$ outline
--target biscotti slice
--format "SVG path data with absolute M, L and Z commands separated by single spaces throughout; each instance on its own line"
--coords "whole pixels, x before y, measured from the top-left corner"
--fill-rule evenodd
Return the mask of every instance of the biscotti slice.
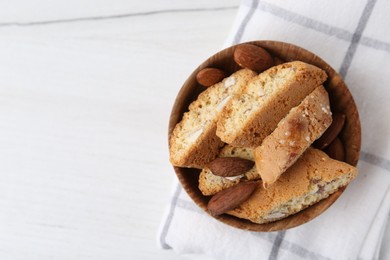
M 219 148 L 224 144 L 216 135 L 216 124 L 221 111 L 232 96 L 246 85 L 250 79 L 257 75 L 255 72 L 247 69 L 243 69 L 234 73 L 220 82 L 208 88 L 200 94 L 196 100 L 190 104 L 188 112 L 184 113 L 182 120 L 175 127 L 171 135 L 169 143 L 170 145 L 170 161 L 174 166 L 200 168 L 216 157 L 219 152 Z
M 328 93 L 323 86 L 319 86 L 302 101 L 298 106 L 291 109 L 287 116 L 280 121 L 276 129 L 268 136 L 264 139 L 261 145 L 255 148 L 254 155 L 257 171 L 261 176 L 264 187 L 267 187 L 275 182 L 283 172 L 285 172 L 302 154 L 313 142 L 321 136 L 330 125 L 332 121 L 332 117 L 330 109 Z
M 221 177 L 213 174 L 211 170 L 207 166 L 202 169 L 199 178 L 199 188 L 203 195 L 207 196 L 216 194 L 218 192 L 233 186 L 237 184 L 243 180 L 253 180 L 261 178 L 257 172 L 255 166 L 250 170 L 244 174 L 239 176 L 233 177 Z M 218 157 L 237 157 L 249 160 L 254 160 L 253 155 L 253 148 L 243 148 L 226 145 L 221 151 Z
M 240 95 L 236 95 L 229 103 L 222 112 L 217 125 L 217 135 L 226 143 L 239 147 L 255 147 L 261 144 L 264 138 L 272 133 L 281 119 L 284 118 L 291 109 L 296 106 L 309 94 L 326 80 L 327 76 L 325 72 L 317 67 L 300 61 L 295 61 L 275 66 L 267 70 L 251 80 Z
M 330 158 L 323 152 L 317 149 L 309 148 L 274 184 L 267 189 L 264 189 L 260 181 L 258 187 L 250 198 L 235 209 L 227 213 L 240 218 L 248 219 L 253 222 L 261 224 L 281 219 L 298 212 L 319 201 L 326 198 L 340 188 L 347 185 L 357 174 L 357 169 L 343 162 L 337 161 Z

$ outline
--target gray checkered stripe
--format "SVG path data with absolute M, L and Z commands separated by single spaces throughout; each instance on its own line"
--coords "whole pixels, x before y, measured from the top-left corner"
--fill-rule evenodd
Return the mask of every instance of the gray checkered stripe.
M 241 42 L 247 26 L 256 11 L 260 10 L 285 20 L 315 31 L 325 34 L 333 36 L 350 43 L 339 70 L 340 75 L 345 78 L 355 54 L 358 45 L 362 45 L 368 47 L 381 51 L 390 52 L 390 43 L 385 42 L 363 36 L 364 29 L 376 4 L 377 0 L 368 0 L 359 19 L 357 26 L 354 32 L 350 32 L 341 28 L 335 27 L 313 19 L 290 11 L 269 3 L 261 2 L 258 0 L 246 0 L 242 3 L 249 6 L 249 10 L 241 22 L 233 38 L 232 45 Z M 311 251 L 295 243 L 284 239 L 287 231 L 282 231 L 265 234 L 253 232 L 253 235 L 260 238 L 273 245 L 268 259 L 277 259 L 278 253 L 280 248 L 288 251 L 300 257 L 308 259 L 330 259 L 326 257 Z M 179 198 L 182 189 L 179 183 L 171 201 L 168 217 L 161 233 L 160 242 L 163 248 L 171 248 L 165 241 L 176 207 L 195 212 L 199 214 L 206 214 L 191 202 L 186 201 Z M 362 151 L 359 159 L 390 172 L 390 160 Z

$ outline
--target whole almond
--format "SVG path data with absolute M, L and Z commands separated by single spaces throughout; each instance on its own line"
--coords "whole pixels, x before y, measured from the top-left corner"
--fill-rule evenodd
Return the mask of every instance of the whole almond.
M 336 138 L 324 151 L 332 158 L 339 161 L 344 161 L 345 159 L 345 152 L 344 147 L 340 139 L 338 138 Z
M 198 83 L 206 87 L 212 86 L 213 85 L 221 81 L 228 75 L 222 70 L 217 68 L 205 68 L 198 72 L 196 76 L 196 79 Z
M 211 215 L 216 216 L 227 212 L 237 207 L 242 203 L 248 199 L 259 185 L 257 182 L 243 182 L 224 190 L 219 192 L 212 197 L 208 203 L 208 210 Z
M 261 72 L 273 66 L 274 66 L 274 61 L 271 55 L 267 51 L 260 47 L 252 44 L 242 44 L 237 46 L 234 52 L 234 61 L 242 67 L 250 69 L 259 72 Z
M 253 161 L 242 158 L 236 157 L 219 157 L 210 162 L 207 166 L 212 172 L 215 175 L 223 177 L 232 177 L 240 175 L 245 173 L 251 169 L 252 169 L 254 165 Z
M 333 115 L 333 119 L 332 123 L 319 139 L 318 138 L 314 144 L 315 148 L 316 147 L 319 149 L 323 149 L 327 147 L 330 143 L 332 143 L 339 134 L 343 128 L 345 121 L 345 115 L 341 113 L 334 113 Z

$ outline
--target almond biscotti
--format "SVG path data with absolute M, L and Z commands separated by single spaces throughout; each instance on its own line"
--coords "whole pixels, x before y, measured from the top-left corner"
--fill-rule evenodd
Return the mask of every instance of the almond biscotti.
M 260 181 L 257 189 L 249 199 L 233 210 L 227 213 L 240 218 L 244 218 L 256 223 L 260 224 L 278 220 L 298 212 L 311 205 L 327 197 L 336 191 L 341 187 L 346 186 L 357 174 L 357 169 L 343 162 L 337 161 L 330 158 L 323 152 L 317 149 L 309 148 L 299 159 L 299 160 L 294 164 L 272 185 L 268 189 L 264 189 Z
M 309 94 L 326 80 L 327 76 L 324 71 L 312 65 L 298 61 L 294 61 L 273 67 L 260 74 L 251 80 L 243 91 L 234 97 L 225 108 L 221 114 L 217 126 L 217 134 L 223 142 L 239 147 L 254 147 L 259 146 L 265 137 L 272 133 L 281 119 L 284 118 L 291 109 L 296 106 Z
M 216 125 L 221 111 L 234 94 L 239 91 L 247 85 L 248 81 L 258 74 L 248 69 L 243 69 L 234 73 L 220 82 L 208 88 L 200 94 L 196 100 L 190 104 L 188 112 L 184 113 L 181 122 L 177 124 L 170 137 L 169 143 L 170 147 L 170 161 L 174 166 L 200 168 L 204 166 L 218 155 L 220 147 L 223 147 L 223 142 L 216 135 Z
M 234 177 L 222 177 L 214 175 L 212 171 L 207 166 L 202 169 L 199 178 L 199 188 L 203 195 L 207 196 L 216 194 L 218 192 L 233 186 L 244 180 L 253 180 L 261 178 L 257 172 L 255 166 L 244 174 Z M 227 144 L 221 151 L 218 157 L 237 157 L 254 161 L 253 154 L 253 148 L 248 148 L 234 147 Z
M 276 129 L 268 136 L 264 139 L 261 145 L 255 148 L 254 155 L 257 171 L 261 176 L 264 187 L 267 187 L 275 182 L 283 172 L 294 163 L 311 144 L 322 135 L 332 122 L 332 114 L 330 109 L 328 93 L 323 86 L 319 86 L 302 101 L 298 106 L 293 108 L 284 119 L 280 121 Z

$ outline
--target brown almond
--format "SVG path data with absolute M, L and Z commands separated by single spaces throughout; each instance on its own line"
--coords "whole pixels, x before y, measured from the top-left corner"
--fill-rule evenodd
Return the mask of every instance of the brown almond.
M 245 173 L 251 169 L 252 169 L 254 165 L 253 161 L 242 158 L 236 157 L 219 157 L 210 162 L 207 166 L 212 172 L 215 175 L 223 177 L 232 177 L 240 175 Z
M 219 192 L 212 197 L 208 203 L 207 207 L 210 214 L 214 216 L 220 215 L 234 209 L 249 198 L 258 186 L 259 186 L 257 182 L 243 182 L 224 190 Z
M 314 144 L 315 147 L 319 149 L 323 149 L 327 147 L 330 143 L 332 143 L 342 130 L 345 123 L 345 115 L 341 113 L 334 113 L 333 115 L 333 119 L 332 123 L 329 127 L 323 134 Z
M 250 69 L 259 72 L 261 72 L 273 66 L 274 66 L 274 61 L 271 55 L 264 49 L 258 46 L 251 44 L 242 44 L 237 46 L 234 52 L 234 61 L 242 67 Z
M 205 68 L 198 72 L 196 76 L 196 79 L 198 83 L 206 87 L 212 86 L 213 85 L 223 80 L 227 75 L 223 70 L 216 68 Z
M 344 147 L 340 139 L 338 138 L 336 138 L 324 151 L 332 158 L 339 161 L 344 161 L 345 159 L 345 152 Z

